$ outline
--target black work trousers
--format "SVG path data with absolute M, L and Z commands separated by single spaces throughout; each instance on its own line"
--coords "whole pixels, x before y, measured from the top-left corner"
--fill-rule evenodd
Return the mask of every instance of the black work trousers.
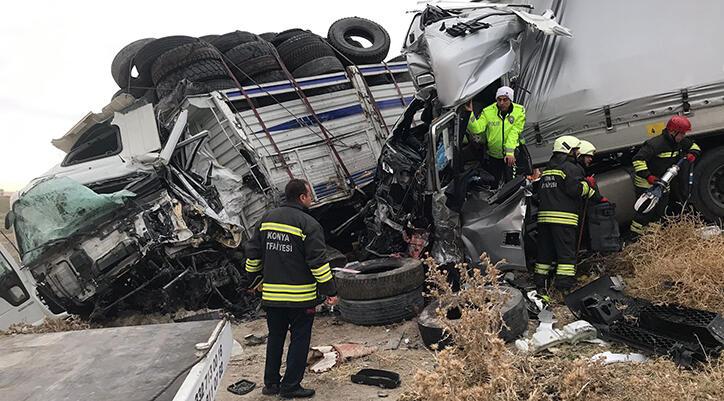
M 264 381 L 265 386 L 279 385 L 282 392 L 293 391 L 299 387 L 305 373 L 315 312 L 315 308 L 300 308 L 266 307 L 267 323 L 269 333 L 267 342 Z M 282 357 L 287 331 L 291 332 L 291 340 L 287 354 L 286 368 L 283 379 L 280 375 Z
M 499 159 L 488 156 L 485 160 L 484 165 L 484 169 L 492 175 L 496 180 L 499 184 L 509 182 L 513 177 L 513 169 L 509 166 L 507 164 L 504 159 Z
M 539 223 L 537 227 L 538 231 L 537 241 L 538 245 L 538 251 L 536 263 L 535 273 L 546 276 L 552 271 L 554 262 L 556 275 L 560 277 L 574 277 L 576 272 L 576 244 L 578 231 L 577 226 L 560 224 L 543 223 Z

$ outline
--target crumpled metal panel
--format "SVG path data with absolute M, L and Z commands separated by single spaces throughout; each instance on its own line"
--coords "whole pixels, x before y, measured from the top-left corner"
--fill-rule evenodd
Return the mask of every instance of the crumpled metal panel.
M 465 203 L 462 210 L 462 241 L 465 247 L 465 255 L 473 261 L 478 261 L 481 253 L 486 252 L 493 264 L 502 260 L 506 261 L 505 265 L 513 268 L 526 270 L 526 264 L 523 237 L 523 227 L 526 208 L 526 189 L 522 186 L 516 193 L 500 204 L 490 205 L 487 200 L 494 192 L 485 190 L 472 193 Z M 506 238 L 512 241 L 513 237 L 517 237 L 518 245 L 511 243 L 506 244 Z
M 450 209 L 445 204 L 447 198 L 443 190 L 432 194 L 432 211 L 433 221 L 435 222 L 434 241 L 431 251 L 431 255 L 439 265 L 462 262 L 463 258 L 463 253 L 462 244 L 460 240 L 460 214 Z

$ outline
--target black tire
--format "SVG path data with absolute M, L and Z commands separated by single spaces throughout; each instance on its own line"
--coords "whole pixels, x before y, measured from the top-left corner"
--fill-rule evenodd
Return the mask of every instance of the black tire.
M 261 39 L 271 42 L 278 34 L 275 32 L 266 32 L 258 35 Z
M 287 81 L 288 79 L 286 75 L 283 71 L 279 70 L 275 70 L 271 71 L 268 71 L 257 75 L 253 77 L 255 83 L 258 84 L 281 81 Z
M 425 280 L 424 266 L 420 260 L 409 258 L 381 258 L 367 261 L 351 266 L 350 269 L 358 270 L 360 273 L 335 272 L 335 280 L 339 296 L 347 300 L 369 300 L 381 298 L 386 298 L 409 292 L 421 286 Z
M 347 300 L 340 297 L 338 302 L 338 306 L 342 319 L 354 324 L 367 326 L 376 325 L 382 325 L 396 323 L 414 317 L 423 309 L 424 301 L 422 294 L 422 286 L 412 291 L 391 297 L 371 300 Z
M 291 28 L 293 29 L 286 30 L 276 34 L 274 38 L 269 41 L 272 43 L 276 48 L 287 40 L 299 34 L 304 33 L 310 33 L 310 31 L 305 30 L 298 28 Z
M 221 35 L 215 34 L 212 34 L 208 35 L 201 36 L 197 39 L 210 43 L 214 40 L 218 38 Z
M 227 78 L 225 79 L 218 79 L 207 81 L 202 82 L 203 86 L 205 87 L 207 92 L 218 91 L 230 89 L 237 89 L 237 84 L 232 80 Z
M 509 287 L 500 287 L 501 290 L 510 295 L 509 299 L 501 308 L 502 319 L 505 324 L 500 333 L 500 338 L 507 342 L 511 342 L 524 333 L 528 326 L 529 318 L 525 301 L 522 294 L 519 290 Z M 422 311 L 418 317 L 418 326 L 422 340 L 426 347 L 431 348 L 433 344 L 438 344 L 438 349 L 441 349 L 452 344 L 452 340 L 448 337 L 444 336 L 443 327 L 437 317 L 436 310 L 439 306 L 439 301 L 433 301 Z M 449 319 L 460 318 L 451 310 L 447 315 Z
M 713 222 L 720 221 L 724 216 L 724 147 L 719 147 L 704 153 L 700 160 L 694 165 L 694 187 L 692 191 L 692 196 L 694 204 L 698 210 L 706 220 Z
M 220 61 L 214 60 L 204 60 L 195 63 L 169 75 L 162 81 L 156 85 L 156 90 L 159 100 L 173 91 L 179 81 L 186 79 L 192 82 L 199 83 L 218 80 L 226 80 L 230 79 L 224 66 Z
M 289 71 L 294 71 L 306 63 L 312 60 L 328 56 L 335 56 L 334 50 L 319 36 L 309 33 L 301 33 L 287 40 L 279 46 L 277 48 L 280 57 Z
M 144 39 L 140 39 L 130 43 L 120 50 L 113 59 L 111 66 L 111 75 L 120 88 L 127 89 L 131 80 L 131 70 L 133 66 L 133 61 L 138 51 L 144 46 L 156 38 L 146 38 Z
M 388 63 L 399 62 L 406 62 L 407 60 L 405 55 L 404 54 L 400 54 L 400 55 L 394 57 L 387 61 Z
M 225 53 L 229 50 L 235 47 L 244 43 L 258 41 L 259 37 L 253 33 L 242 31 L 235 31 L 225 34 L 221 35 L 209 42 L 221 52 Z
M 372 21 L 366 19 L 355 17 L 341 19 L 337 21 L 330 26 L 328 33 L 328 42 L 353 63 L 358 64 L 372 64 L 382 62 L 388 54 L 390 45 L 390 37 L 386 30 L 378 24 Z M 373 44 L 368 48 L 358 47 L 347 39 L 354 36 L 363 37 Z M 343 58 L 343 63 L 347 64 L 350 63 Z
M 307 77 L 331 73 L 344 71 L 344 67 L 337 57 L 331 56 L 325 56 L 310 61 L 302 65 L 293 71 L 292 70 L 292 75 L 297 78 Z
M 160 38 L 149 42 L 139 49 L 135 57 L 134 62 L 138 73 L 137 86 L 144 87 L 143 93 L 146 89 L 152 85 L 153 81 L 151 74 L 151 69 L 153 64 L 159 56 L 167 51 L 188 43 L 198 42 L 199 40 L 195 38 L 187 36 L 170 36 L 168 37 Z
M 216 60 L 221 63 L 222 56 L 217 49 L 206 42 L 198 41 L 199 42 L 188 43 L 169 50 L 159 56 L 152 65 L 151 72 L 152 80 L 154 84 L 163 81 L 169 75 L 190 65 L 207 60 Z
M 252 83 L 252 78 L 266 72 L 278 70 L 281 68 L 275 56 L 273 47 L 267 41 L 255 41 L 242 44 L 233 48 L 225 53 L 226 62 L 233 73 L 242 84 Z

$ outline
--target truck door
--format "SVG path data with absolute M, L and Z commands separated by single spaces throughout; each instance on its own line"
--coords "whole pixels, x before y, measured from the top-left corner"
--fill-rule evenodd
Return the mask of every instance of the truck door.
M 17 271 L 17 265 L 5 249 L 0 246 L 0 330 L 6 330 L 11 324 L 23 322 L 31 324 L 42 321 L 46 315 L 46 310 L 40 301 L 34 295 L 32 287 L 26 286 Z

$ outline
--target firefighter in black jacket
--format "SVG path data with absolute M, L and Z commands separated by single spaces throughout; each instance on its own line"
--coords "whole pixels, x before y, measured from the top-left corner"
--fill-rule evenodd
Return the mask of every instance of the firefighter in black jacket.
M 655 185 L 668 168 L 677 163 L 679 159 L 685 155 L 690 164 L 694 162 L 701 152 L 699 146 L 690 139 L 685 137 L 686 132 L 691 131 L 691 124 L 687 117 L 677 115 L 671 117 L 661 135 L 647 140 L 633 158 L 633 165 L 635 173 L 634 182 L 637 198 L 653 185 Z M 631 234 L 638 235 L 643 233 L 648 224 L 659 220 L 663 215 L 668 204 L 669 193 L 667 190 L 652 211 L 646 214 L 635 212 L 630 228 Z
M 549 276 L 553 271 L 555 262 L 555 286 L 562 291 L 568 291 L 575 285 L 576 261 L 576 247 L 581 199 L 589 199 L 597 203 L 604 200 L 585 180 L 583 170 L 576 160 L 580 140 L 572 136 L 562 136 L 554 142 L 553 155 L 541 176 L 539 192 L 540 204 L 538 212 L 538 252 L 534 275 L 536 287 L 543 292 L 547 289 Z
M 302 388 L 300 384 L 305 372 L 316 305 L 320 293 L 328 296 L 326 302 L 332 306 L 336 301 L 336 291 L 330 266 L 326 257 L 326 248 L 322 226 L 306 212 L 312 201 L 311 187 L 305 180 L 293 179 L 285 187 L 286 204 L 264 214 L 246 245 L 246 271 L 257 275 L 262 281 L 262 303 L 266 310 L 269 333 L 266 354 L 263 395 L 279 394 L 283 398 L 306 398 L 314 395 L 315 390 Z M 291 340 L 287 356 L 287 365 L 284 377 L 280 377 L 281 360 L 287 331 L 291 331 Z

